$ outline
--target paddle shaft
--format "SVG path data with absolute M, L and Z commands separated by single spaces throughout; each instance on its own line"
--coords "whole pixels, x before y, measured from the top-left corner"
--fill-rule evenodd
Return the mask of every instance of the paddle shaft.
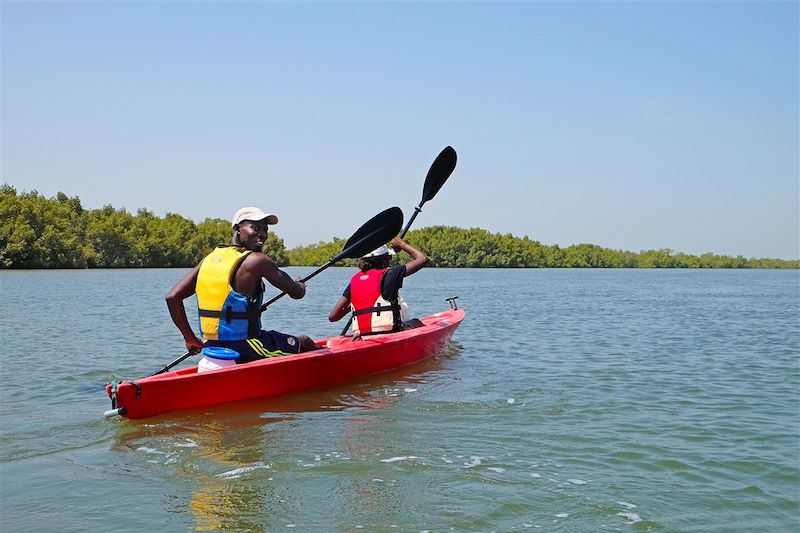
M 149 377 L 161 374 L 166 372 L 189 357 L 199 352 L 195 349 L 190 349 L 187 353 L 176 359 L 159 370 L 150 375 Z
M 414 212 L 399 236 L 400 239 L 404 238 L 410 227 L 417 216 L 421 211 L 421 207 L 424 202 L 415 208 Z
M 315 271 L 300 280 L 300 282 L 304 283 L 312 278 L 327 268 L 333 265 L 340 258 L 336 258 L 329 261 L 324 265 L 320 267 Z M 286 292 L 282 292 L 269 300 L 261 306 L 262 313 L 267 307 L 281 298 L 287 294 Z

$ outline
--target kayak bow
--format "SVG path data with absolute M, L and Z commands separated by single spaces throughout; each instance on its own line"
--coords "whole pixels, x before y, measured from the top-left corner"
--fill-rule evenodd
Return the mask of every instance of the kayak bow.
M 237 401 L 303 391 L 353 380 L 365 376 L 412 364 L 442 351 L 466 314 L 460 309 L 451 309 L 421 319 L 424 326 L 395 333 L 369 336 L 360 341 L 351 342 L 351 337 L 340 336 L 316 340 L 321 349 L 315 351 L 267 359 L 198 373 L 196 366 L 134 380 L 108 384 L 106 388 L 113 407 L 105 416 L 121 415 L 132 419 L 144 418 L 173 411 L 204 407 Z

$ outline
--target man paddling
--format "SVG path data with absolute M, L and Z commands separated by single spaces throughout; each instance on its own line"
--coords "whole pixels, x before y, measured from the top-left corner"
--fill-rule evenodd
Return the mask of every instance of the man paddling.
M 351 310 L 353 311 L 353 330 L 354 340 L 358 340 L 361 336 L 399 331 L 420 325 L 420 321 L 415 319 L 407 322 L 404 313 L 406 307 L 399 294 L 404 278 L 413 274 L 425 266 L 429 260 L 426 254 L 396 236 L 390 244 L 393 251 L 384 245 L 360 258 L 358 265 L 360 271 L 354 275 L 342 295 L 329 313 L 329 321 L 334 322 L 339 320 Z M 413 258 L 406 264 L 389 267 L 390 257 L 393 252 L 405 251 Z
M 303 298 L 306 291 L 305 284 L 279 269 L 273 259 L 261 251 L 267 237 L 268 225 L 278 224 L 278 217 L 255 207 L 242 207 L 232 217 L 232 244 L 217 247 L 175 285 L 165 297 L 172 320 L 182 333 L 188 351 L 199 350 L 206 346 L 222 346 L 240 353 L 237 363 L 251 362 L 262 358 L 314 350 L 318 348 L 310 337 L 303 335 L 291 335 L 272 330 L 268 331 L 261 329 L 261 306 L 265 287 L 262 278 L 294 299 Z M 186 316 L 183 300 L 197 293 L 201 333 L 206 343 L 196 336 Z

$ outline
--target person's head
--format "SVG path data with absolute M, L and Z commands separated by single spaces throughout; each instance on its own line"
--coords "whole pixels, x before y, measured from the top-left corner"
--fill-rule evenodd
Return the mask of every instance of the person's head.
M 231 221 L 233 230 L 232 243 L 254 251 L 260 251 L 266 241 L 268 230 L 268 225 L 273 225 L 278 223 L 278 219 L 276 215 L 272 214 L 268 214 L 259 208 L 253 207 L 243 207 L 236 212 Z
M 358 259 L 358 266 L 361 271 L 365 271 L 373 269 L 383 269 L 388 267 L 390 262 L 391 256 L 395 254 L 391 249 L 384 245 L 381 246 Z

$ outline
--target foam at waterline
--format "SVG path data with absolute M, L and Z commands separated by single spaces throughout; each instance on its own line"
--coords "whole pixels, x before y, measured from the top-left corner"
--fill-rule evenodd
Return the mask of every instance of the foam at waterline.
M 139 451 L 152 454 L 156 454 L 167 455 L 168 453 L 169 452 L 162 451 L 157 449 L 144 446 L 143 446 L 136 448 L 136 451 Z
M 271 469 L 271 465 L 266 465 L 262 463 L 255 463 L 255 464 L 247 466 L 236 468 L 235 469 L 217 474 L 217 477 L 228 479 L 235 479 L 241 477 L 241 475 L 250 472 L 261 469 Z
M 423 458 L 416 456 L 411 455 L 407 456 L 399 456 L 386 459 L 381 459 L 380 462 L 388 463 L 392 463 L 396 462 L 410 460 L 421 459 Z
M 617 513 L 617 516 L 620 516 L 627 519 L 630 523 L 635 523 L 641 521 L 641 520 L 640 516 L 636 513 L 628 511 L 629 512 L 621 512 Z
M 177 462 L 179 456 L 177 452 L 173 451 L 165 451 L 145 446 L 141 446 L 135 450 L 138 451 L 143 452 L 149 455 L 164 457 L 164 461 L 160 461 L 154 458 L 148 460 L 149 463 L 160 464 L 173 464 Z
M 464 463 L 464 468 L 471 468 L 479 465 L 482 464 L 481 457 L 477 456 L 470 456 L 470 461 Z

